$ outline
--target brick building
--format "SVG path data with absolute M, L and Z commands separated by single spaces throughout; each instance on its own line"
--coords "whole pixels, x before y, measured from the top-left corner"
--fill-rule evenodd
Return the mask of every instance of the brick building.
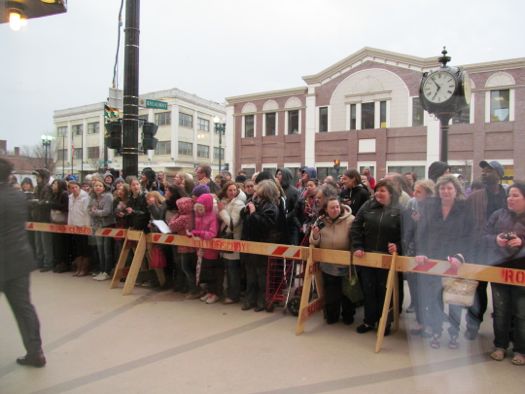
M 296 88 L 243 95 L 227 98 L 227 124 L 233 136 L 234 170 L 244 169 L 248 172 L 285 167 L 296 169 L 304 165 L 317 167 L 320 178 L 333 172 L 333 160 L 340 159 L 341 169 L 370 167 L 376 176 L 381 177 L 389 171 L 415 171 L 419 177 L 424 177 L 431 162 L 439 159 L 439 121 L 421 108 L 418 95 L 422 73 L 439 68 L 438 57 L 422 58 L 370 48 L 365 48 L 316 74 L 302 77 L 306 86 Z M 461 65 L 469 74 L 472 86 L 471 105 L 451 121 L 449 133 L 449 162 L 453 167 L 453 172 L 463 173 L 467 179 L 478 178 L 480 171 L 478 164 L 482 159 L 499 160 L 505 167 L 507 177 L 525 178 L 525 58 L 520 58 L 483 63 Z

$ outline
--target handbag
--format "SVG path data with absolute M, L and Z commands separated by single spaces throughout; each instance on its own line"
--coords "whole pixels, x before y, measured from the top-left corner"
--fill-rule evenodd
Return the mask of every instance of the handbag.
M 51 209 L 50 213 L 51 215 L 51 219 L 52 223 L 64 224 L 67 223 L 67 219 L 66 214 L 65 212 L 55 209 Z
M 167 262 L 166 257 L 161 247 L 157 246 L 153 246 L 150 252 L 151 257 L 150 266 L 151 269 L 161 269 L 166 267 L 167 266 Z
M 349 271 L 349 275 L 344 277 L 342 283 L 342 291 L 345 296 L 351 300 L 354 304 L 358 305 L 363 302 L 364 298 L 358 277 L 356 270 L 355 265 L 351 264 Z
M 446 277 L 442 277 L 443 293 L 443 301 L 444 303 L 469 307 L 473 305 L 477 287 L 478 285 L 478 281 L 474 280 Z

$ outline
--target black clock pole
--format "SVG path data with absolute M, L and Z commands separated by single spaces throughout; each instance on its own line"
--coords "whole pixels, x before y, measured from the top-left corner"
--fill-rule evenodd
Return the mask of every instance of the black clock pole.
M 440 122 L 440 161 L 447 162 L 448 160 L 448 140 L 449 122 L 451 118 L 450 114 L 436 114 Z

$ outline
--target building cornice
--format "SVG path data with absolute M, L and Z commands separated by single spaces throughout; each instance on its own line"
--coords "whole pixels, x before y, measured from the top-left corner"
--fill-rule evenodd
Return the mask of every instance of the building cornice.
M 226 99 L 227 105 L 232 105 L 234 104 L 257 100 L 271 99 L 281 97 L 299 95 L 306 95 L 307 91 L 307 87 L 296 87 L 292 88 L 261 92 L 250 94 L 235 96 L 227 97 Z

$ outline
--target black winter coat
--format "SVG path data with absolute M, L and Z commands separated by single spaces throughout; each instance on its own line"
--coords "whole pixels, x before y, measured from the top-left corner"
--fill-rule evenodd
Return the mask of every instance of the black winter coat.
M 35 268 L 35 264 L 25 228 L 28 212 L 27 201 L 23 193 L 14 189 L 5 183 L 0 185 L 0 288 L 2 282 L 8 281 L 29 274 L 31 270 Z
M 454 257 L 457 253 L 462 254 L 466 261 L 472 262 L 473 250 L 473 218 L 472 211 L 466 202 L 461 200 L 455 202 L 446 219 L 443 219 L 441 200 L 440 198 L 435 197 L 426 200 L 421 211 L 421 217 L 418 223 L 416 233 L 416 255 L 423 255 L 435 259 L 446 260 L 449 256 Z
M 525 214 L 518 215 L 506 208 L 503 208 L 494 212 L 490 217 L 486 226 L 483 237 L 483 242 L 486 246 L 487 250 L 487 260 L 490 265 L 494 265 L 503 266 L 511 268 L 525 269 L 525 240 Z M 524 242 L 520 249 L 503 247 L 499 247 L 496 242 L 496 237 L 498 234 L 512 232 Z
M 279 207 L 271 202 L 264 201 L 254 205 L 257 207 L 255 211 L 252 215 L 247 207 L 241 211 L 241 216 L 243 219 L 243 226 L 241 239 L 250 241 L 274 243 L 279 241 L 281 234 L 278 227 L 279 217 Z
M 340 199 L 342 203 L 350 207 L 354 216 L 355 216 L 364 203 L 370 200 L 370 194 L 368 190 L 361 184 L 351 189 L 343 189 L 340 194 Z
M 388 253 L 388 243 L 396 243 L 398 254 L 402 254 L 401 239 L 402 213 L 400 205 L 394 205 L 384 206 L 373 199 L 365 202 L 358 212 L 352 224 L 351 230 L 352 250 L 363 250 L 366 252 Z

